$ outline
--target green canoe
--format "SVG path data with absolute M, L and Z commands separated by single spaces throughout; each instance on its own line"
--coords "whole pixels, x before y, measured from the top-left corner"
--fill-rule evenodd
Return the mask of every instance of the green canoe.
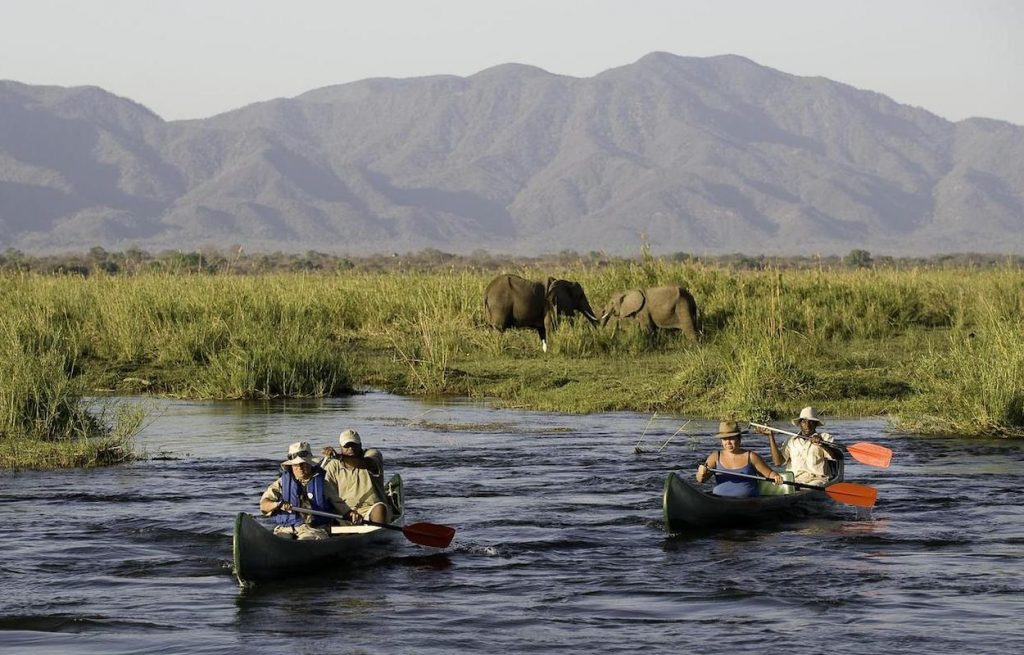
M 663 489 L 663 516 L 666 533 L 675 534 L 688 530 L 736 527 L 777 522 L 788 519 L 804 517 L 828 511 L 836 504 L 825 492 L 817 490 L 794 490 L 788 486 L 777 487 L 767 482 L 758 483 L 762 496 L 736 498 L 713 495 L 695 483 L 681 478 L 673 472 L 668 474 Z M 843 481 L 843 459 L 837 459 L 834 474 L 829 484 Z
M 314 572 L 317 567 L 351 560 L 366 561 L 385 555 L 404 539 L 400 531 L 365 525 L 332 526 L 330 538 L 319 540 L 298 540 L 274 535 L 271 529 L 247 513 L 238 513 L 235 520 L 233 543 L 233 571 L 240 584 L 246 586 L 257 581 L 279 578 L 292 573 Z M 394 475 L 385 487 L 387 501 L 391 504 L 394 514 L 393 524 L 402 524 L 403 512 L 402 482 L 399 475 Z

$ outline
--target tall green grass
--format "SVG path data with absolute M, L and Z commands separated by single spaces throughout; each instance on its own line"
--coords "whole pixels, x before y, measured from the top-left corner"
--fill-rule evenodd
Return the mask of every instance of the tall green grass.
M 944 343 L 929 348 L 914 367 L 914 379 L 921 391 L 906 406 L 894 422 L 899 427 L 908 431 L 968 435 L 1024 436 L 1024 336 L 1024 324 L 1019 294 L 1006 296 L 997 293 L 994 297 L 981 299 L 979 309 L 970 322 L 960 326 L 951 332 Z
M 133 438 L 143 417 L 136 408 L 88 401 L 78 371 L 79 336 L 67 318 L 66 307 L 60 302 L 40 303 L 14 275 L 0 294 L 0 302 L 9 309 L 0 315 L 0 468 L 23 467 L 85 466 L 115 463 L 134 457 Z
M 240 276 L 206 274 L 67 277 L 9 274 L 0 277 L 5 338 L 20 345 L 0 355 L 5 371 L 15 371 L 27 357 L 39 368 L 37 386 L 52 398 L 100 389 L 123 393 L 152 392 L 199 398 L 249 398 L 340 395 L 367 385 L 407 394 L 491 397 L 511 406 L 578 412 L 618 409 L 688 412 L 705 416 L 768 417 L 786 415 L 811 402 L 834 414 L 898 414 L 901 426 L 919 430 L 1015 434 L 1022 428 L 1020 358 L 1010 345 L 1020 338 L 1024 277 L 1018 269 L 742 271 L 646 257 L 640 262 L 595 266 L 584 263 L 558 270 L 521 269 L 512 271 L 540 281 L 550 275 L 580 281 L 598 312 L 615 291 L 679 283 L 696 296 L 704 335 L 697 345 L 674 333 L 643 334 L 629 326 L 595 329 L 583 320 L 564 321 L 549 339 L 550 352 L 544 355 L 533 330 L 494 331 L 484 323 L 482 294 L 493 273 L 464 269 L 438 273 L 387 272 Z M 25 433 L 43 417 L 53 429 L 89 420 L 73 410 L 75 403 L 45 400 L 46 411 L 8 402 L 4 417 L 12 432 Z M 32 387 L 23 380 L 10 388 Z

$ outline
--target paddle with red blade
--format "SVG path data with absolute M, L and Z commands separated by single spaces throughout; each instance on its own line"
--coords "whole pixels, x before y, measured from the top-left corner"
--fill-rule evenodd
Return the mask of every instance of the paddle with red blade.
M 871 508 L 876 504 L 878 492 L 876 488 L 870 486 L 852 483 L 841 482 L 824 487 L 788 481 L 781 482 L 799 489 L 806 489 L 822 491 L 838 502 L 861 507 Z M 769 478 L 720 470 L 708 467 L 709 471 L 731 476 L 741 477 L 772 482 Z
M 401 526 L 364 520 L 361 524 L 394 530 L 401 531 L 408 540 L 419 545 L 436 548 L 445 548 L 449 546 L 456 532 L 454 528 L 447 526 L 424 522 L 415 523 L 407 526 Z M 292 506 L 293 511 L 347 521 L 347 516 Z
M 861 442 L 847 446 L 832 442 L 822 442 L 828 445 L 841 447 L 848 451 L 856 461 L 872 466 L 883 468 L 889 468 L 893 454 L 893 450 L 877 444 Z M 808 438 L 806 436 L 769 426 L 751 422 L 751 426 L 762 428 L 790 436 Z

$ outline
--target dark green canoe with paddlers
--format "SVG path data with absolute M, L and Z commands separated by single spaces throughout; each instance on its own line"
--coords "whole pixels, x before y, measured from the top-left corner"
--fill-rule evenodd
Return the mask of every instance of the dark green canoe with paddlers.
M 844 458 L 836 459 L 832 477 L 824 488 L 794 482 L 790 479 L 780 486 L 758 476 L 747 476 L 729 471 L 729 475 L 758 479 L 759 495 L 747 497 L 715 496 L 695 483 L 681 478 L 673 472 L 668 475 L 663 488 L 663 514 L 665 530 L 670 533 L 678 533 L 690 529 L 702 529 L 759 525 L 828 512 L 838 503 L 871 508 L 875 503 L 878 493 L 873 487 L 843 482 L 844 470 Z
M 395 474 L 385 487 L 387 499 L 394 512 L 393 524 L 367 522 L 357 525 L 331 525 L 329 538 L 300 540 L 274 535 L 272 531 L 248 513 L 238 513 L 235 521 L 233 545 L 234 573 L 240 584 L 247 585 L 258 581 L 278 578 L 291 574 L 316 571 L 321 566 L 350 561 L 366 561 L 382 557 L 393 551 L 403 538 L 420 545 L 437 548 L 448 547 L 456 531 L 448 526 L 420 522 L 403 527 L 404 505 L 401 477 Z M 325 512 L 293 508 L 297 511 L 341 519 L 343 517 Z

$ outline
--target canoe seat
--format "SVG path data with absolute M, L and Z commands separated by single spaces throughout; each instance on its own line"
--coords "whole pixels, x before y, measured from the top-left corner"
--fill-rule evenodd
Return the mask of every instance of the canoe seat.
M 790 485 L 776 485 L 771 482 L 763 480 L 759 480 L 757 484 L 758 486 L 758 492 L 760 496 L 769 496 L 788 495 L 795 492 L 796 488 Z M 786 470 L 781 472 L 784 479 L 791 482 L 794 481 L 794 472 Z

